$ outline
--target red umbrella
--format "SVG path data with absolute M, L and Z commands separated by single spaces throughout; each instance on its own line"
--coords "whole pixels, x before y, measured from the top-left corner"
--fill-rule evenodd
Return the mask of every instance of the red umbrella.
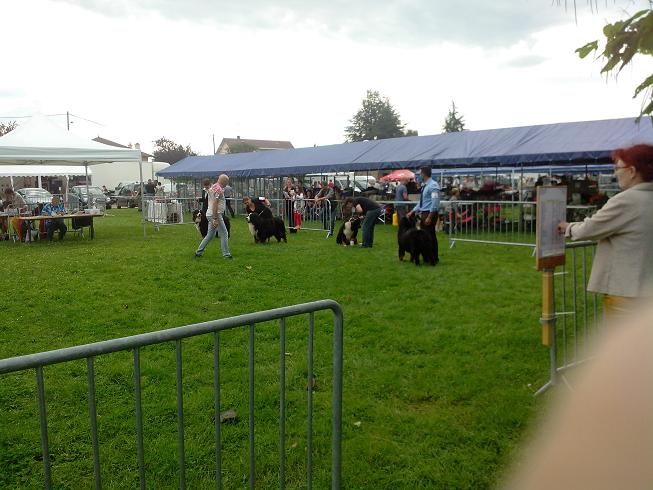
M 403 178 L 412 179 L 416 176 L 412 171 L 405 169 L 396 170 L 387 175 L 384 176 L 379 179 L 382 182 L 392 182 L 401 180 Z

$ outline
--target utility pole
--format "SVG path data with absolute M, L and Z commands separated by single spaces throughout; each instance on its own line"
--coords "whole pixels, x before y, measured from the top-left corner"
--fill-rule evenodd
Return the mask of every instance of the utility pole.
M 67 110 L 66 114 L 67 122 L 67 129 L 69 132 L 70 126 L 69 112 Z
M 214 156 L 216 152 L 215 143 L 215 136 L 216 135 L 212 134 L 213 150 L 213 151 Z

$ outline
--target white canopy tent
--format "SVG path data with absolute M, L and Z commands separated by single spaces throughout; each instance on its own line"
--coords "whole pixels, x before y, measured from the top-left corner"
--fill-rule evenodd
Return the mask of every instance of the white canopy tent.
M 121 148 L 102 144 L 72 133 L 61 127 L 42 115 L 37 115 L 28 119 L 14 130 L 0 138 L 0 165 L 56 165 L 83 166 L 88 177 L 88 166 L 104 163 L 115 162 L 129 162 L 138 163 L 142 183 L 142 166 L 140 149 Z M 141 197 L 144 194 L 141 188 Z
M 38 177 L 39 181 L 39 188 L 41 185 L 41 177 L 66 177 L 65 185 L 67 189 L 68 182 L 68 178 L 77 176 L 92 175 L 92 170 L 86 167 L 67 165 L 0 165 L 0 178 L 4 177 L 8 177 L 12 188 L 14 188 L 14 177 Z
M 0 166 L 0 177 L 32 177 L 39 176 L 43 177 L 54 176 L 81 176 L 88 172 L 88 174 L 92 175 L 92 169 L 85 170 L 81 167 L 77 167 L 68 165 L 3 165 Z
M 25 165 L 33 164 L 42 165 L 47 164 L 84 166 L 111 162 L 141 162 L 140 150 L 136 149 L 122 148 L 105 145 L 72 133 L 54 123 L 44 116 L 39 115 L 32 117 L 12 131 L 0 138 L 0 164 Z

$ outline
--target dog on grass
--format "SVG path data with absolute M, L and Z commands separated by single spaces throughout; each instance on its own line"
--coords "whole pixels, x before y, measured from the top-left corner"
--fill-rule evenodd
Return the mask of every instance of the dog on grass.
M 208 227 L 208 223 L 205 218 L 202 214 L 200 210 L 196 209 L 192 211 L 192 220 L 195 224 L 196 228 L 202 237 L 206 235 Z M 231 237 L 230 230 L 231 229 L 230 220 L 226 214 L 223 214 L 223 218 L 228 235 L 229 239 Z M 204 221 L 204 223 L 201 222 Z
M 265 243 L 269 242 L 270 238 L 274 236 L 278 242 L 282 241 L 287 242 L 286 230 L 284 222 L 280 217 L 274 217 L 270 218 L 261 216 L 257 213 L 249 213 L 246 219 L 251 233 L 254 239 L 255 243 Z
M 336 243 L 343 246 L 356 245 L 357 243 L 357 234 L 361 226 L 359 217 L 354 215 L 349 219 L 343 222 L 337 234 L 336 239 Z
M 435 266 L 436 262 L 433 241 L 428 232 L 419 228 L 419 219 L 413 215 L 409 217 L 404 216 L 400 219 L 397 237 L 398 239 L 398 252 L 399 260 L 403 262 L 406 251 L 411 255 L 410 261 L 415 263 L 415 265 L 420 265 L 420 255 L 423 261 Z

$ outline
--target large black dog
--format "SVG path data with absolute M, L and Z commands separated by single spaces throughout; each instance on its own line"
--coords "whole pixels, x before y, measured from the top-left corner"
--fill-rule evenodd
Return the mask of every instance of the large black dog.
M 265 217 L 257 213 L 249 213 L 247 216 L 247 220 L 252 234 L 256 243 L 264 243 L 268 242 L 273 235 L 279 243 L 281 241 L 287 242 L 286 230 L 284 222 L 280 217 Z
M 406 252 L 410 253 L 411 259 L 416 265 L 420 265 L 420 254 L 424 261 L 434 266 L 436 265 L 436 261 L 433 241 L 428 232 L 419 228 L 419 220 L 412 214 L 410 218 L 405 216 L 400 219 L 398 233 L 398 251 L 399 259 L 403 261 Z
M 336 244 L 346 246 L 353 245 L 357 244 L 357 234 L 361 226 L 359 217 L 355 215 L 349 219 L 343 222 L 337 234 L 336 239 Z

